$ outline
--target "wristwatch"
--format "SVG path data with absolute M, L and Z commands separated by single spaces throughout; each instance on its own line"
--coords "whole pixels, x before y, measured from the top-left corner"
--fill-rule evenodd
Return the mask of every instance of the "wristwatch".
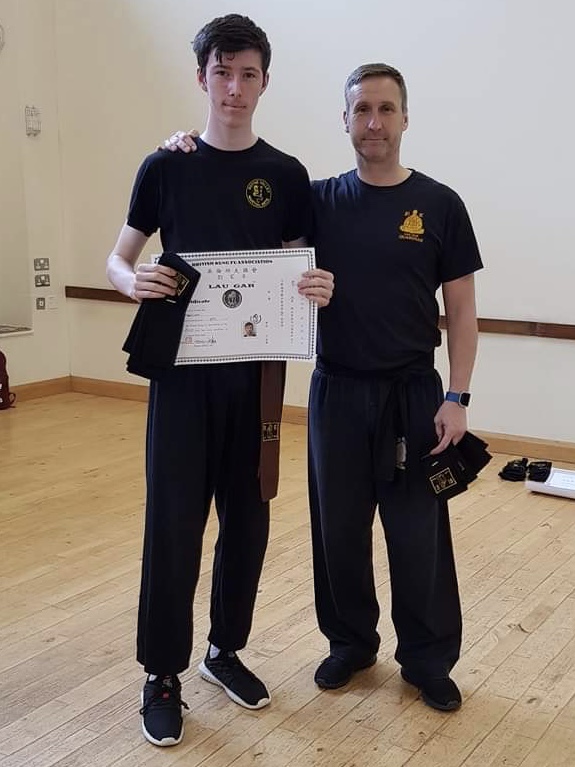
M 467 407 L 470 402 L 471 394 L 468 392 L 456 392 L 448 391 L 445 396 L 445 401 L 455 402 L 462 407 Z

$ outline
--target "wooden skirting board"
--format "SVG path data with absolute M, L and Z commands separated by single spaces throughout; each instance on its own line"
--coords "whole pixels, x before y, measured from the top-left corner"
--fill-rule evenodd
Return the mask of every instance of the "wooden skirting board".
M 75 376 L 71 376 L 71 390 L 77 392 L 93 395 L 146 402 L 148 399 L 148 386 L 128 383 L 108 381 Z
M 72 391 L 71 377 L 69 376 L 53 379 L 15 386 L 9 387 L 16 395 L 16 403 Z
M 12 387 L 19 402 L 62 393 L 73 392 L 146 402 L 148 397 L 148 386 L 73 376 L 60 378 Z M 475 433 L 487 442 L 492 452 L 560 462 L 575 463 L 575 443 L 540 439 L 514 435 L 476 431 Z M 307 408 L 285 404 L 283 411 L 283 420 L 288 423 L 306 426 L 307 422 Z

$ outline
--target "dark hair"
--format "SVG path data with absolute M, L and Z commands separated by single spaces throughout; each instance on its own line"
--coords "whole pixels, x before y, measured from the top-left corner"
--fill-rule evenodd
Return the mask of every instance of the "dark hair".
M 206 66 L 211 52 L 215 51 L 216 59 L 221 62 L 223 53 L 233 53 L 250 49 L 254 49 L 260 52 L 261 56 L 263 74 L 266 75 L 271 61 L 271 47 L 264 31 L 260 28 L 248 17 L 237 14 L 229 14 L 214 19 L 203 27 L 196 35 L 193 42 L 193 50 L 196 55 L 200 72 L 205 75 Z
M 362 65 L 355 69 L 348 77 L 346 81 L 344 91 L 346 110 L 349 110 L 349 93 L 352 88 L 366 78 L 375 77 L 387 77 L 392 79 L 398 84 L 401 94 L 401 103 L 402 111 L 405 115 L 408 109 L 407 104 L 408 101 L 406 83 L 402 75 L 398 70 L 391 66 L 383 63 L 373 63 Z

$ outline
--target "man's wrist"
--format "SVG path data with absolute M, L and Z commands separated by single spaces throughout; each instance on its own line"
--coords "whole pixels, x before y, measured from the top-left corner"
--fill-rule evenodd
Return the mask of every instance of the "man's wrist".
M 451 402 L 455 402 L 460 406 L 464 408 L 468 406 L 470 402 L 471 396 L 470 392 L 466 391 L 460 391 L 448 390 L 445 395 L 445 400 Z

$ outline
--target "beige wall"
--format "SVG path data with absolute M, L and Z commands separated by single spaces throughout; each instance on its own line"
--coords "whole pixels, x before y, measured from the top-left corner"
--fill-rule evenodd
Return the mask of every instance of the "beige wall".
M 347 171 L 353 157 L 340 124 L 342 82 L 349 70 L 364 60 L 388 60 L 404 69 L 410 87 L 411 125 L 404 142 L 404 161 L 453 185 L 468 202 L 489 269 L 478 277 L 479 311 L 483 315 L 575 323 L 572 287 L 575 282 L 575 265 L 564 240 L 572 195 L 561 194 L 561 178 L 571 178 L 575 160 L 571 145 L 561 141 L 575 126 L 566 98 L 555 100 L 562 112 L 553 132 L 561 175 L 540 168 L 543 185 L 532 182 L 527 159 L 541 136 L 526 110 L 527 87 L 520 75 L 522 63 L 529 59 L 528 42 L 537 39 L 538 58 L 554 62 L 555 80 L 546 87 L 560 89 L 562 73 L 573 70 L 572 46 L 559 46 L 553 37 L 569 26 L 549 27 L 553 8 L 516 0 L 463 4 L 439 0 L 432 5 L 422 0 L 392 7 L 370 0 L 352 6 L 343 0 L 294 0 L 287 4 L 245 0 L 241 8 L 266 28 L 274 46 L 271 84 L 258 109 L 256 128 L 268 140 L 300 156 L 315 177 Z M 68 375 L 137 382 L 125 373 L 125 358 L 120 349 L 134 312 L 130 306 L 63 300 L 65 283 L 106 287 L 103 264 L 124 217 L 134 173 L 142 157 L 175 128 L 204 125 L 205 101 L 194 80 L 195 65 L 189 43 L 198 27 L 212 15 L 237 10 L 236 3 L 218 0 L 207 7 L 179 0 L 0 0 L 0 13 L 10 20 L 7 38 L 18 42 L 17 71 L 11 80 L 10 103 L 34 103 L 42 109 L 43 132 L 36 140 L 25 139 L 21 125 L 12 141 L 19 145 L 20 159 L 10 165 L 18 211 L 16 218 L 25 223 L 19 268 L 29 273 L 32 257 L 49 255 L 57 310 L 34 313 L 34 332 L 27 337 L 0 338 L 0 346 L 8 355 L 13 384 Z M 473 386 L 472 426 L 484 430 L 575 442 L 575 407 L 571 391 L 575 375 L 575 345 L 571 342 L 484 335 Z M 311 365 L 290 364 L 287 403 L 305 406 Z M 486 63 L 480 53 L 487 39 L 495 53 Z M 0 63 L 15 69 L 7 48 Z M 555 289 L 548 289 L 549 272 L 555 276 Z M 443 349 L 437 363 L 446 370 Z M 562 14 L 575 14 L 561 3 Z M 496 43 L 505 38 L 505 51 Z M 550 36 L 538 35 L 543 26 Z
M 0 0 L 0 21 L 5 29 L 6 41 L 0 60 L 0 134 L 2 138 L 0 150 L 0 324 L 29 326 L 31 317 L 28 265 L 28 251 L 26 213 L 22 160 L 23 115 L 20 103 L 19 58 L 20 45 L 17 35 L 17 12 L 14 0 Z
M 6 46 L 0 57 L 0 69 L 6 65 L 11 82 L 19 88 L 16 118 L 17 132 L 12 146 L 19 161 L 19 168 L 1 182 L 3 187 L 15 185 L 18 200 L 18 177 L 22 179 L 23 203 L 16 214 L 16 222 L 22 216 L 27 226 L 19 250 L 19 266 L 23 274 L 24 296 L 20 287 L 15 292 L 22 299 L 33 318 L 33 332 L 22 336 L 0 336 L 0 346 L 8 357 L 10 377 L 13 384 L 56 378 L 69 374 L 68 328 L 64 298 L 64 276 L 62 260 L 62 214 L 59 134 L 57 102 L 57 81 L 53 3 L 49 0 L 2 0 L 0 11 L 9 13 L 0 19 L 6 29 Z M 34 289 L 32 262 L 35 257 L 48 257 L 50 261 L 51 286 L 49 290 Z M 25 136 L 23 110 L 26 104 L 39 107 L 42 114 L 42 134 L 34 139 Z M 33 299 L 39 295 L 55 295 L 57 309 L 32 313 Z M 14 219 L 3 225 L 14 232 Z M 0 259 L 5 265 L 5 253 L 0 251 Z M 18 57 L 13 57 L 14 47 Z

